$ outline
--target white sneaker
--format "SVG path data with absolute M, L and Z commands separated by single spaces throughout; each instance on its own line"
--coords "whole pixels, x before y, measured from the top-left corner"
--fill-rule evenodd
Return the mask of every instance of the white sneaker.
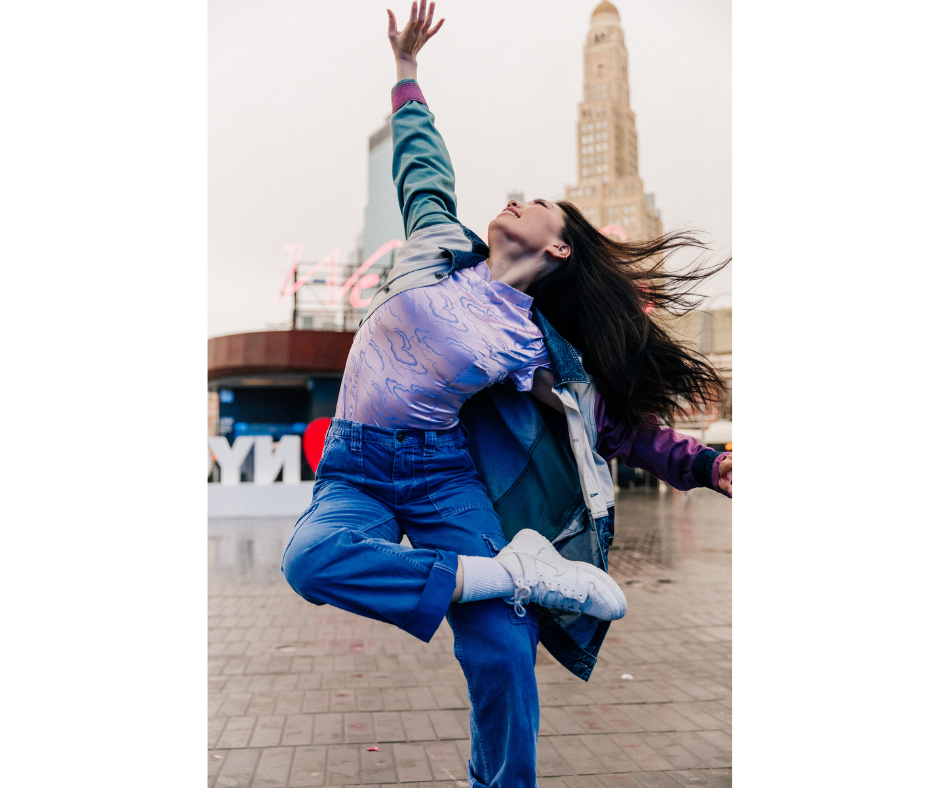
M 563 558 L 545 537 L 531 529 L 523 529 L 494 557 L 511 575 L 515 589 L 513 600 L 515 612 L 521 617 L 525 615 L 524 604 L 533 601 L 547 608 L 577 611 L 602 620 L 615 620 L 624 617 L 627 607 L 627 602 L 618 584 L 604 571 L 586 562 L 572 561 Z

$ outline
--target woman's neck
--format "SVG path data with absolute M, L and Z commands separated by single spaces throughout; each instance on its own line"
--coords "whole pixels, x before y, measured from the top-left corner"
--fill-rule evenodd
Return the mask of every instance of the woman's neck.
M 489 268 L 491 281 L 499 281 L 525 293 L 541 272 L 544 264 L 541 259 L 534 257 L 524 257 L 516 259 L 498 258 L 492 255 L 485 260 Z

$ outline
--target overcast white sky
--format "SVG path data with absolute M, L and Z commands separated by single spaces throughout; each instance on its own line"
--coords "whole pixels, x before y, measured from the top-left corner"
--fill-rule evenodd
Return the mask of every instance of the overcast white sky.
M 386 35 L 386 6 L 402 20 L 411 4 L 397 0 L 352 0 L 341 3 L 318 0 L 209 0 L 209 336 L 287 326 L 291 302 L 275 298 L 287 260 L 284 244 L 305 243 L 304 260 L 315 260 L 337 246 L 351 254 L 362 226 L 366 196 L 368 137 L 388 115 L 395 70 Z M 484 237 L 488 221 L 503 207 L 508 190 L 521 189 L 527 197 L 561 198 L 566 184 L 576 183 L 575 122 L 582 89 L 583 47 L 595 0 L 538 1 L 441 0 L 437 13 L 448 21 L 419 57 L 419 81 L 450 151 L 457 175 L 458 211 L 462 221 Z M 719 256 L 731 252 L 731 3 L 727 0 L 617 1 L 629 56 L 631 105 L 637 119 L 640 172 L 647 191 L 655 192 L 666 230 L 681 224 L 703 230 Z M 710 294 L 727 293 L 731 288 L 730 268 L 706 286 Z M 711 305 L 730 304 L 730 294 L 717 296 Z

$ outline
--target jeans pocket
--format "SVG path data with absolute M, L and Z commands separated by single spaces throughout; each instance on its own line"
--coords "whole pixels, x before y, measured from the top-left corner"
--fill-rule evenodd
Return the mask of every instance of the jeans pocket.
M 444 520 L 467 511 L 483 508 L 492 508 L 492 504 L 479 481 L 466 472 L 461 476 L 453 477 L 443 482 L 438 483 L 428 489 L 428 497 L 440 517 Z
M 477 470 L 474 462 L 469 452 L 466 448 L 463 448 L 458 450 L 465 465 L 467 471 L 471 473 L 475 477 L 477 477 Z
M 341 437 L 328 435 L 316 474 L 316 481 L 328 480 L 343 481 L 360 490 L 364 487 L 364 477 L 362 453 L 352 451 L 350 444 L 347 440 Z
M 316 478 L 319 479 L 328 472 L 329 460 L 330 455 L 333 451 L 337 444 L 339 439 L 337 437 L 328 435 L 325 441 L 319 462 L 316 471 Z
M 431 454 L 425 456 L 424 472 L 427 485 L 428 497 L 441 518 L 445 519 L 465 511 L 487 507 L 492 508 L 492 504 L 486 494 L 486 490 L 476 475 L 472 460 L 466 450 L 449 447 L 440 447 Z
M 508 543 L 503 534 L 481 534 L 483 540 L 489 548 L 494 557 Z

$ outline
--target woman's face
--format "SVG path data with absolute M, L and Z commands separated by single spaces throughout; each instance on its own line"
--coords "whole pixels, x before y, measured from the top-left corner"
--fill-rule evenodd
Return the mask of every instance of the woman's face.
M 488 226 L 488 241 L 491 249 L 513 247 L 515 253 L 534 254 L 544 251 L 551 253 L 564 243 L 561 238 L 564 221 L 564 214 L 561 208 L 552 202 L 541 199 L 525 202 L 510 200 L 507 206 Z

